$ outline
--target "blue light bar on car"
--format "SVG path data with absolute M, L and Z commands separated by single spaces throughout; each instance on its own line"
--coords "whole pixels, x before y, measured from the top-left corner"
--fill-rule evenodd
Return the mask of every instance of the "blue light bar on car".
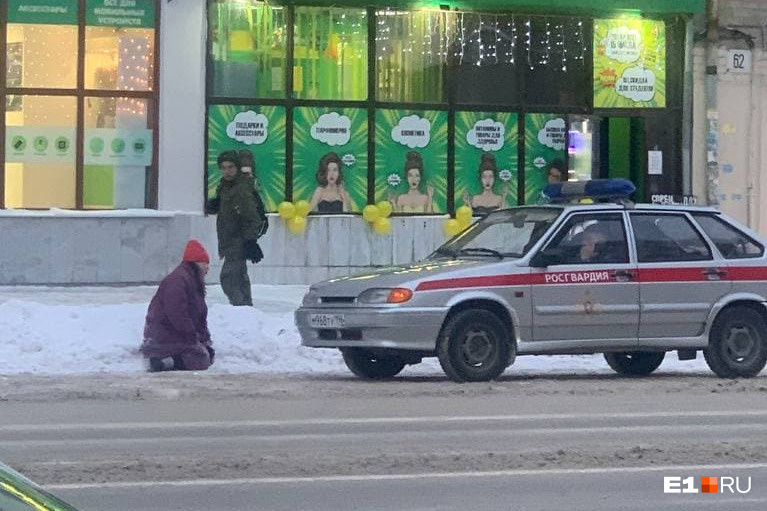
M 626 179 L 616 178 L 609 179 L 598 179 L 586 181 L 580 181 L 556 183 L 548 185 L 543 189 L 543 195 L 553 202 L 572 201 L 584 198 L 617 200 L 618 199 L 628 199 L 631 194 L 635 192 L 636 188 L 632 182 Z

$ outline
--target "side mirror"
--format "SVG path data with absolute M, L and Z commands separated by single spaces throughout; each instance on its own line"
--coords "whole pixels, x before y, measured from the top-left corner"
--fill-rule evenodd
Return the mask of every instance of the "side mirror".
M 552 249 L 545 249 L 536 253 L 530 260 L 530 266 L 536 268 L 545 268 L 549 266 L 560 264 L 562 263 L 562 257 L 558 250 Z

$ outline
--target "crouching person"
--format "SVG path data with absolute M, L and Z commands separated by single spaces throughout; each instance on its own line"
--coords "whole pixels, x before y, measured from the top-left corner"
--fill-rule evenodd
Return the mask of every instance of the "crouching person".
M 144 339 L 140 350 L 149 361 L 149 372 L 172 370 L 206 370 L 213 362 L 214 352 L 207 324 L 207 306 L 205 300 L 205 290 L 204 279 L 209 267 L 209 257 L 204 247 L 196 240 L 187 241 L 181 264 L 163 279 L 149 306 L 144 331 Z

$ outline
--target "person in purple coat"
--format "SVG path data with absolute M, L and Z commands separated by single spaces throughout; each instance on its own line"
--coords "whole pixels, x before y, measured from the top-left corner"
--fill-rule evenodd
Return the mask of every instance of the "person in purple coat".
M 205 288 L 204 279 L 209 267 L 209 256 L 205 249 L 197 240 L 192 239 L 187 242 L 181 264 L 163 279 L 149 305 L 144 331 L 144 339 L 140 351 L 149 361 L 149 372 L 172 370 L 206 370 L 213 362 L 214 352 L 207 324 L 207 306 L 205 300 Z

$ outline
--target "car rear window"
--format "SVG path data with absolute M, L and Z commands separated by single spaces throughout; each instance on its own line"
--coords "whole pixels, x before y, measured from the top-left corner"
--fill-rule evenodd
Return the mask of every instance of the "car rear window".
M 630 218 L 636 244 L 637 257 L 639 262 L 676 262 L 707 260 L 714 259 L 708 245 L 687 217 L 681 214 L 630 213 Z
M 746 234 L 714 214 L 694 214 L 693 216 L 696 221 L 712 241 L 724 258 L 728 259 L 751 258 L 761 257 L 764 253 L 764 247 Z

